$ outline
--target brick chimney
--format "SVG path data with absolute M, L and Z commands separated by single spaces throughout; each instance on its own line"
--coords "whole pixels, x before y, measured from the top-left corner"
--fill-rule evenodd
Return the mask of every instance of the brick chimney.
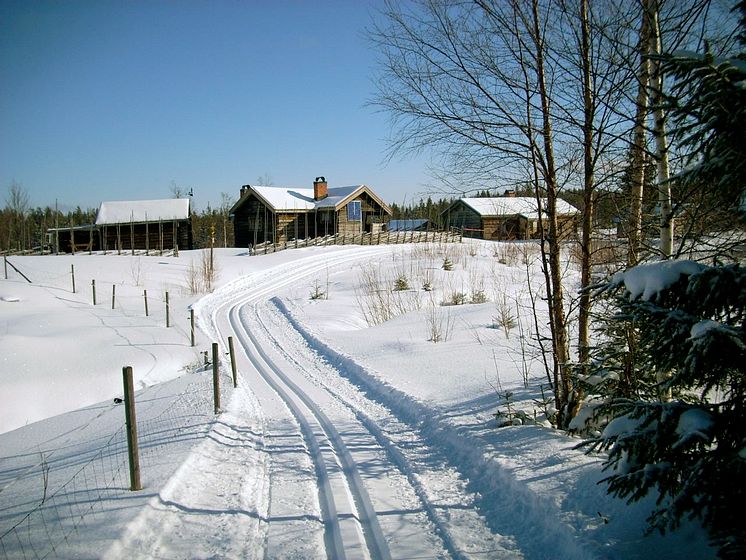
M 318 201 L 323 199 L 327 197 L 328 193 L 327 182 L 324 176 L 316 177 L 316 178 L 313 184 L 314 186 L 314 199 Z

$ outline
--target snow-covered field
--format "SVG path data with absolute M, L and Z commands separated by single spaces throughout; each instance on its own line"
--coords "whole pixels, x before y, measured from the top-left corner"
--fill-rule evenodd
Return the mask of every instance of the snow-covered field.
M 202 251 L 182 252 L 179 257 L 107 254 L 9 258 L 33 283 L 29 284 L 10 268 L 0 289 L 0 557 L 219 558 L 648 558 L 715 557 L 699 527 L 687 526 L 672 535 L 643 535 L 650 502 L 630 506 L 605 496 L 600 461 L 573 448 L 581 441 L 548 428 L 541 396 L 548 383 L 534 345 L 530 297 L 540 298 L 541 277 L 533 245 L 466 242 L 459 245 L 352 246 L 291 250 L 264 256 L 248 256 L 243 250 L 216 250 L 217 288 L 207 297 L 188 293 L 190 271 L 202 261 Z M 130 493 L 123 426 L 122 366 L 134 367 L 143 490 Z M 211 367 L 202 365 L 212 342 L 220 343 L 221 414 L 214 416 Z M 521 410 L 531 422 L 498 429 L 494 413 Z M 232 387 L 227 337 L 234 341 L 239 387 Z M 194 309 L 198 326 L 195 348 L 190 343 L 189 307 Z M 165 292 L 169 292 L 169 325 L 166 329 Z M 93 306 L 92 279 L 96 285 L 97 305 Z M 73 265 L 77 292 L 71 292 Z M 568 289 L 577 280 L 568 272 Z

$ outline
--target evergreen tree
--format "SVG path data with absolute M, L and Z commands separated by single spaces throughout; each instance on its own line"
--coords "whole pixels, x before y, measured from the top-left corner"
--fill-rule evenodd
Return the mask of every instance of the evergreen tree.
M 746 271 L 739 264 L 708 266 L 690 261 L 667 261 L 635 267 L 615 276 L 604 288 L 616 310 L 601 334 L 602 345 L 595 350 L 596 366 L 585 385 L 594 398 L 596 418 L 610 419 L 604 428 L 584 443 L 591 449 L 608 451 L 605 469 L 611 474 L 605 479 L 610 493 L 632 502 L 657 492 L 656 508 L 649 519 L 650 527 L 664 531 L 677 527 L 685 517 L 701 519 L 724 558 L 746 558 L 746 527 L 740 517 L 746 493 L 746 336 Z M 674 179 L 685 185 L 708 185 L 713 195 L 731 206 L 743 206 L 746 183 L 746 56 L 717 61 L 707 51 L 704 55 L 662 56 L 666 73 L 675 78 L 669 111 L 676 126 L 673 136 L 679 148 L 689 150 L 688 167 Z M 746 1 L 738 4 L 742 15 L 746 14 Z
M 609 451 L 604 468 L 611 473 L 606 480 L 610 493 L 633 502 L 652 492 L 658 493 L 657 508 L 649 519 L 651 527 L 663 531 L 677 527 L 684 517 L 700 517 L 720 547 L 723 557 L 743 557 L 746 552 L 746 528 L 739 517 L 746 493 L 743 481 L 746 476 L 746 285 L 746 271 L 738 265 L 708 267 L 691 261 L 670 261 L 636 267 L 616 276 L 607 288 L 620 310 L 606 326 L 607 343 L 596 352 L 598 366 L 587 384 L 603 400 L 595 412 L 613 418 L 599 435 L 585 442 L 591 449 Z M 627 336 L 630 324 L 635 336 Z

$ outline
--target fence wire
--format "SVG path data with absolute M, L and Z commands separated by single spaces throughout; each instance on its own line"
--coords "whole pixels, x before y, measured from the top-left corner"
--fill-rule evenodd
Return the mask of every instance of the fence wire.
M 88 541 L 93 538 L 115 539 L 121 527 L 111 524 L 111 514 L 128 505 L 132 499 L 151 495 L 156 488 L 150 488 L 147 483 L 164 468 L 174 469 L 172 453 L 179 449 L 184 454 L 207 433 L 214 419 L 213 392 L 211 369 L 206 368 L 193 374 L 196 379 L 186 386 L 163 410 L 152 416 L 138 417 L 137 424 L 141 469 L 144 491 L 137 493 L 130 492 L 127 440 L 123 408 L 120 426 L 98 447 L 83 457 L 67 457 L 61 465 L 47 467 L 44 461 L 26 476 L 43 479 L 59 467 L 66 475 L 63 481 L 53 489 L 46 489 L 34 504 L 25 496 L 23 504 L 3 504 L 0 523 L 7 521 L 10 527 L 0 529 L 0 559 L 28 559 L 97 557 L 97 551 Z M 221 363 L 220 374 L 221 398 L 228 398 L 232 382 L 228 367 Z

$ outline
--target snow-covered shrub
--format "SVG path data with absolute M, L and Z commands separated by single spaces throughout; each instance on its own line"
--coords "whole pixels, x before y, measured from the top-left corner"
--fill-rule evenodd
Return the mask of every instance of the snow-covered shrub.
M 486 294 L 484 290 L 478 290 L 480 289 L 471 292 L 470 301 L 473 304 L 481 304 L 486 303 L 489 301 Z
M 401 274 L 396 279 L 394 283 L 394 291 L 404 291 L 409 289 L 409 281 L 405 275 Z
M 443 305 L 463 305 L 467 303 L 468 299 L 466 293 L 458 291 L 452 291 L 445 301 L 444 299 Z
M 327 294 L 322 288 L 320 283 L 318 279 L 316 279 L 310 293 L 310 298 L 313 300 L 327 299 Z
M 446 342 L 450 337 L 453 327 L 453 321 L 449 312 L 444 315 L 432 299 L 426 313 L 426 322 L 428 341 L 435 343 L 442 342 Z

